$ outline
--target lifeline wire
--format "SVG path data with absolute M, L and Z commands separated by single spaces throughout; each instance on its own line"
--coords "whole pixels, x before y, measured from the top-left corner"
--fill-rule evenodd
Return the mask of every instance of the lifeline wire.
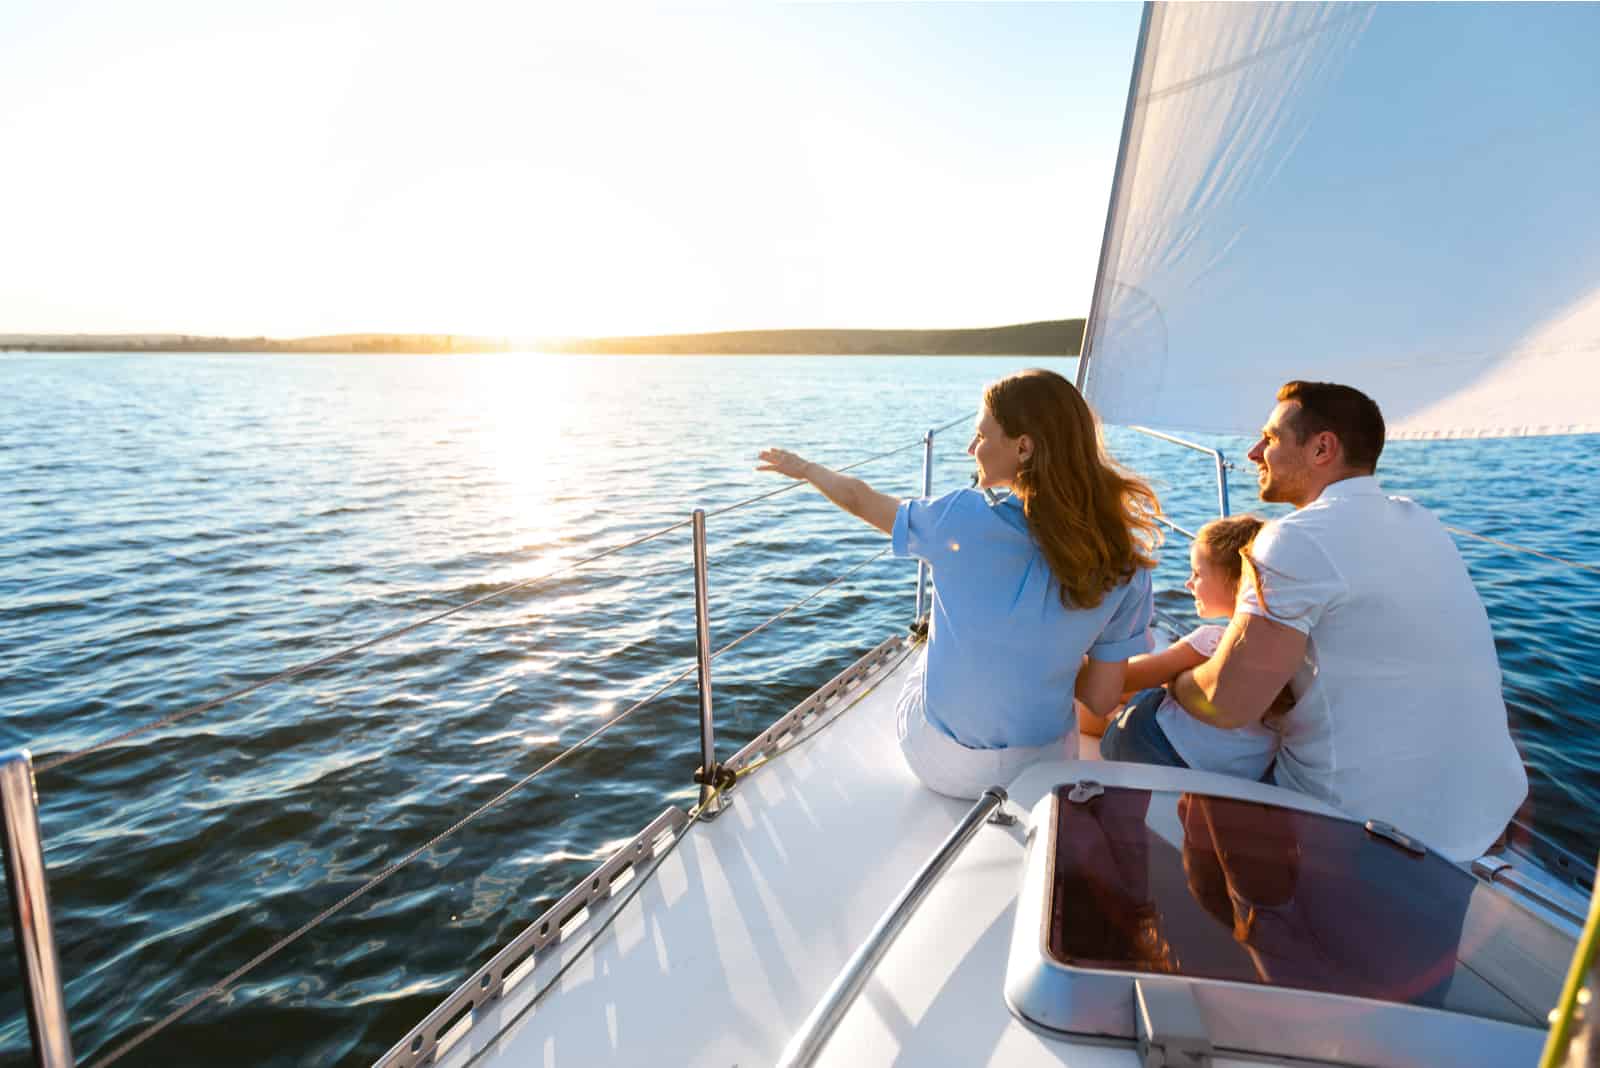
M 1571 560 L 1450 525 L 1444 525 L 1444 529 L 1453 533 L 1514 551 L 1538 557 L 1573 568 L 1600 574 L 1600 566 L 1593 565 Z M 1155 516 L 1156 521 L 1193 540 L 1197 537 L 1194 533 L 1174 523 L 1162 516 Z
M 323 666 L 336 662 L 485 602 L 549 580 L 570 571 L 653 540 L 689 525 L 693 520 L 686 519 L 536 577 L 520 581 L 314 660 L 293 667 L 213 699 L 119 733 L 83 749 L 59 754 L 38 762 L 35 774 L 42 774 L 147 732 L 211 710 L 273 684 L 292 679 Z M 803 482 L 751 497 L 708 513 L 708 517 L 724 514 L 799 487 Z M 848 471 L 922 445 L 922 438 L 913 443 L 857 462 L 838 470 Z M 938 433 L 971 417 L 970 412 L 933 430 Z
M 654 872 L 671 856 L 693 827 L 703 811 L 719 799 L 726 787 L 714 786 L 704 800 L 690 809 L 685 827 L 676 833 L 664 849 L 654 859 L 648 872 L 631 880 L 620 899 L 612 905 L 604 919 L 588 933 L 583 945 L 571 954 L 534 998 L 507 1023 L 508 1027 L 519 1021 L 542 1000 L 544 995 L 584 958 L 585 953 L 610 927 L 637 895 Z M 502 1029 L 468 1059 L 466 1066 L 474 1065 L 496 1044 L 506 1028 Z
M 774 623 L 785 617 L 839 583 L 890 552 L 890 548 L 885 548 L 843 573 L 805 597 L 786 608 L 712 654 L 711 659 L 716 659 Z
M 805 480 L 799 479 L 789 484 L 730 505 L 706 513 L 708 519 L 794 490 L 808 484 Z M 919 440 L 843 467 L 833 469 L 840 473 L 844 473 L 915 448 L 924 444 L 924 438 Z M 972 418 L 972 413 L 968 413 L 931 430 L 934 435 Z
M 106 1068 L 206 1001 L 221 994 L 246 974 L 267 961 L 421 856 L 523 788 L 536 778 L 694 673 L 698 669 L 690 666 L 629 708 L 608 720 L 567 749 L 560 753 L 373 877 L 204 991 L 130 1039 L 93 1064 L 90 1068 Z M 752 636 L 793 612 L 887 553 L 885 548 L 711 654 L 714 660 Z
M 1584 570 L 1594 573 L 1600 573 L 1600 567 L 1566 559 L 1536 550 L 1497 539 L 1452 526 L 1446 525 L 1445 529 L 1453 533 L 1559 563 L 1572 568 Z
M 247 695 L 274 683 L 291 679 L 398 637 L 487 601 L 550 579 L 569 571 L 655 539 L 688 525 L 693 520 L 683 520 L 662 529 L 580 560 L 552 572 L 515 583 L 335 652 L 313 661 L 298 665 L 209 701 L 127 730 L 81 750 L 57 755 L 41 762 L 36 773 L 46 772 L 149 731 L 213 709 L 225 703 Z
M 690 810 L 685 827 L 673 839 L 644 876 L 630 882 L 623 897 L 596 928 L 590 932 L 583 945 L 548 979 L 543 987 L 496 1034 L 468 1059 L 466 1066 L 475 1065 L 496 1046 L 502 1036 L 537 1006 L 571 968 L 577 965 L 587 951 L 614 922 L 647 882 L 649 877 L 676 849 L 695 825 L 701 812 L 718 799 L 727 787 L 715 786 L 703 801 Z M 825 721 L 820 722 L 780 751 L 769 754 L 735 772 L 735 781 L 741 780 L 780 756 L 786 755 L 812 739 L 876 689 L 880 682 L 875 682 L 856 695 L 855 700 L 837 710 Z M 908 646 L 905 654 L 889 668 L 885 676 L 892 673 L 921 642 L 915 641 Z
M 207 1000 L 222 993 L 237 980 L 287 947 L 425 853 L 559 763 L 571 754 L 692 674 L 697 669 L 691 666 L 628 709 L 603 723 L 588 735 L 411 852 L 326 909 L 203 992 L 144 1030 L 95 1063 L 90 1068 L 105 1068 L 170 1025 Z

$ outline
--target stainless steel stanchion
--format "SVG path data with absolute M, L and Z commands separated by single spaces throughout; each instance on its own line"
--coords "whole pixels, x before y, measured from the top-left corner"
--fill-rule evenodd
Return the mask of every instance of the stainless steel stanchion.
M 732 775 L 716 763 L 715 752 L 712 695 L 711 660 L 712 653 L 709 630 L 706 537 L 706 517 L 703 509 L 695 509 L 691 523 L 694 557 L 696 628 L 702 761 L 694 780 L 700 784 L 701 819 L 713 819 L 725 807 L 729 799 L 717 790 L 731 786 Z
M 926 590 L 929 567 L 926 561 L 918 561 L 918 567 L 915 606 L 912 628 L 915 632 L 924 633 L 926 625 L 924 618 L 927 608 Z M 922 496 L 926 497 L 931 495 L 934 430 L 930 428 L 926 433 L 923 440 L 924 446 Z
M 0 753 L 0 821 L 3 825 L 5 871 L 35 1062 L 39 1068 L 72 1068 L 75 1062 L 70 1039 L 59 962 L 56 952 L 37 813 L 37 801 L 31 756 L 26 749 Z

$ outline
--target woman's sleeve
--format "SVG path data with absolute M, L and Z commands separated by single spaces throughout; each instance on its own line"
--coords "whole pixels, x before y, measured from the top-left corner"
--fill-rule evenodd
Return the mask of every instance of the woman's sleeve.
M 895 556 L 918 558 L 934 563 L 941 557 L 959 550 L 961 524 L 960 519 L 967 503 L 965 498 L 972 495 L 971 490 L 958 490 L 943 497 L 902 500 L 897 510 L 892 531 L 892 551 Z
M 1147 650 L 1147 631 L 1153 616 L 1153 592 L 1150 569 L 1139 568 L 1122 592 L 1122 600 L 1088 652 L 1089 658 L 1100 661 L 1124 660 Z

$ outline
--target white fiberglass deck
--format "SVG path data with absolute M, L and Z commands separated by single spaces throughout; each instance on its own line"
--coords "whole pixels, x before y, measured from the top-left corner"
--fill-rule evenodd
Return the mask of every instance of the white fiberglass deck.
M 971 805 L 926 791 L 906 770 L 895 740 L 893 700 L 909 664 L 901 654 L 843 699 L 838 717 L 740 782 L 731 808 L 716 821 L 694 825 L 630 900 L 619 890 L 610 927 L 602 908 L 572 929 L 501 999 L 478 1009 L 470 1029 L 440 1057 L 441 1065 L 535 1066 L 654 1065 L 760 1066 L 772 1063 L 885 909 Z M 1014 1019 L 1003 1000 L 1002 983 L 1023 858 L 1025 826 L 986 825 L 927 899 L 823 1053 L 827 1064 L 1137 1065 L 1132 1049 L 1046 1040 Z M 1064 760 L 1031 768 L 1011 788 L 1013 803 L 1026 810 L 1055 783 L 1082 775 Z M 1314 809 L 1321 806 L 1274 788 L 1225 780 L 1235 792 Z M 1095 777 L 1115 784 L 1121 768 L 1098 764 Z

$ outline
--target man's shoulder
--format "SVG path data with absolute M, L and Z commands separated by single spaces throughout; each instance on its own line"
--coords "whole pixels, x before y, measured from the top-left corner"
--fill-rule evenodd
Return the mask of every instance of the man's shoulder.
M 1391 532 L 1438 528 L 1441 522 L 1428 507 L 1407 496 L 1373 492 L 1354 496 L 1319 499 L 1275 521 L 1279 525 L 1287 529 L 1302 531 L 1320 541 L 1335 540 L 1352 535 L 1370 535 L 1375 522 L 1383 522 Z
M 1341 515 L 1331 518 L 1320 511 L 1307 515 L 1314 506 L 1308 506 L 1267 522 L 1256 536 L 1249 554 L 1259 567 L 1281 582 L 1290 576 L 1304 576 L 1327 570 L 1341 554 L 1341 547 L 1352 540 L 1348 533 L 1359 529 L 1359 524 L 1347 525 Z
M 1411 498 L 1377 491 L 1348 495 L 1322 496 L 1304 506 L 1269 522 L 1268 526 L 1311 532 L 1324 530 L 1335 531 L 1364 525 L 1370 521 L 1375 513 L 1401 513 L 1418 518 L 1432 519 L 1431 511 Z

